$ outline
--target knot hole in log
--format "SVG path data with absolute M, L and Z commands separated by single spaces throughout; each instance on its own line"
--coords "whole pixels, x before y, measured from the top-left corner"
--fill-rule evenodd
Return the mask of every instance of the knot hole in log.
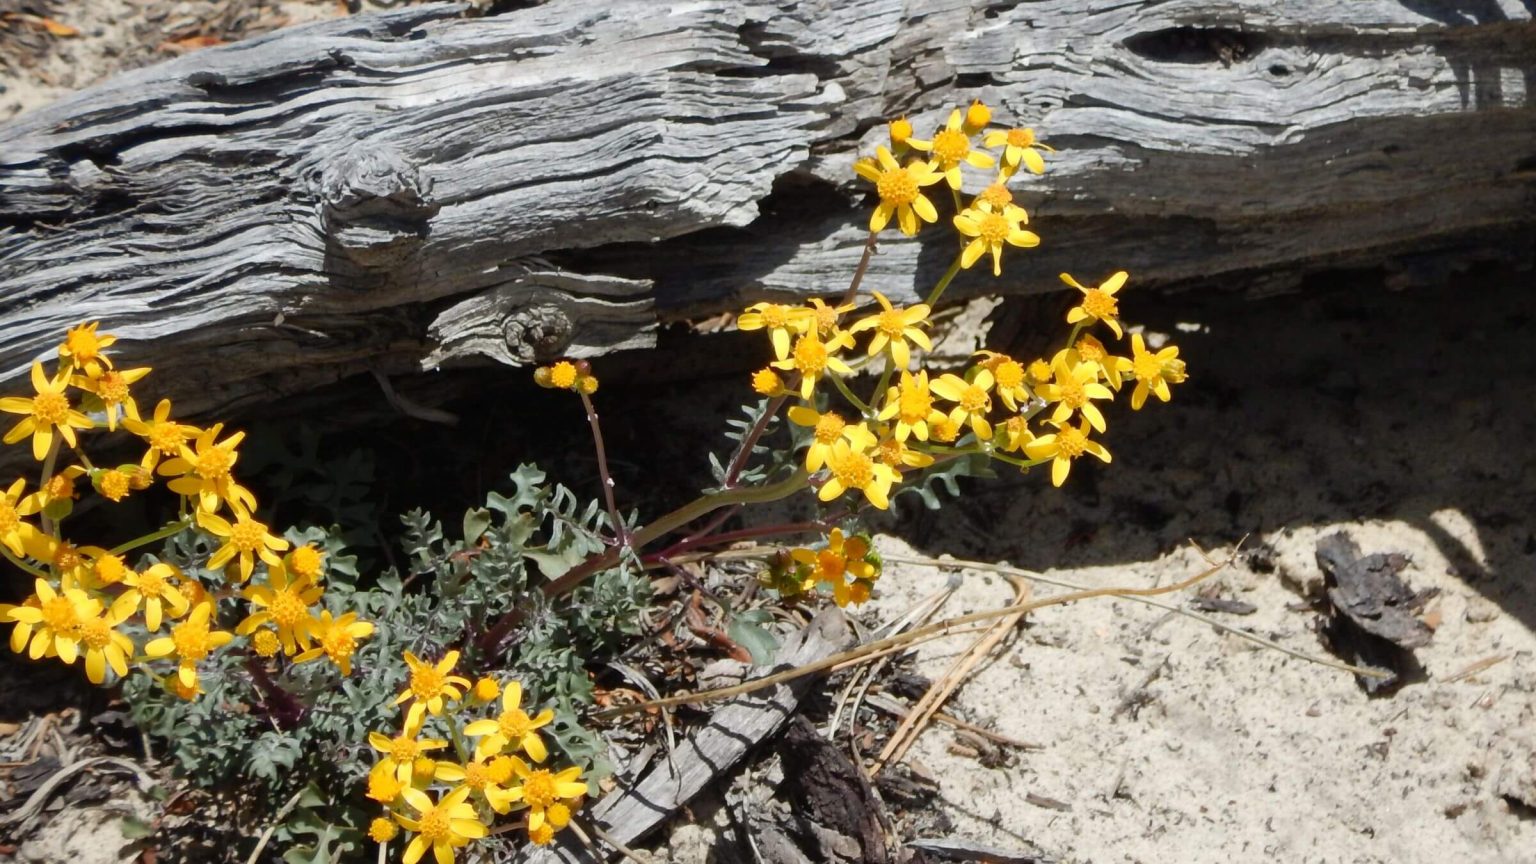
M 531 302 L 526 305 L 509 309 L 503 316 L 502 331 L 508 352 L 518 363 L 530 365 L 555 359 L 563 355 L 574 337 L 574 326 L 570 316 L 560 305 L 548 302 Z
M 1206 28 L 1181 26 L 1137 34 L 1124 40 L 1123 45 L 1138 56 L 1157 62 L 1191 64 L 1221 63 L 1227 65 L 1254 57 L 1266 47 L 1266 40 L 1262 34 L 1227 28 Z
M 373 277 L 396 268 L 416 252 L 430 232 L 430 222 L 440 208 L 428 200 L 428 192 L 415 165 L 394 147 L 361 141 L 355 147 L 327 166 L 321 174 L 322 225 L 326 235 L 329 257 L 342 265 L 331 271 L 344 273 L 349 269 L 343 262 L 354 265 Z

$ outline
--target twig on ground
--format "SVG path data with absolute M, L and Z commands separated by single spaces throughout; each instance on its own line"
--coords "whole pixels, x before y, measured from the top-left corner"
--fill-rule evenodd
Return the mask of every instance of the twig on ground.
M 855 689 L 859 691 L 852 699 L 853 706 L 850 715 L 850 732 L 856 721 L 859 707 L 875 678 L 890 659 L 888 654 L 875 664 L 863 669 L 852 677 L 837 701 L 837 706 L 824 731 L 828 737 L 834 736 L 841 723 L 841 717 Z M 879 631 L 889 634 L 899 633 L 919 622 L 925 622 L 942 607 L 947 598 L 953 593 L 954 587 L 950 585 L 922 600 L 900 617 Z M 861 758 L 854 743 L 854 756 L 856 763 Z
M 13 813 L 0 817 L 0 826 L 25 824 L 41 812 L 48 799 L 61 784 L 74 775 L 99 765 L 106 765 L 135 773 L 143 790 L 153 786 L 153 778 L 142 767 L 131 761 L 115 757 L 99 756 L 75 762 L 61 769 L 35 790 L 25 803 Z M 23 831 L 19 828 L 14 833 L 19 835 Z
M 595 822 L 579 821 L 572 819 L 571 826 L 588 846 L 595 846 L 585 832 L 589 832 L 618 853 L 623 858 L 636 864 L 649 864 L 648 860 L 616 839 Z
M 994 743 L 1019 749 L 1042 750 L 1045 745 L 1019 740 L 968 722 L 941 711 L 935 711 L 931 717 L 933 721 L 975 734 Z M 892 698 L 879 694 L 872 694 L 866 700 L 870 706 L 900 719 L 909 714 L 911 709 Z
M 1497 654 L 1475 661 L 1457 672 L 1443 679 L 1441 683 L 1455 683 L 1494 666 L 1509 659 L 1511 655 L 1507 654 Z
M 1124 695 L 1110 716 L 1112 720 L 1117 719 L 1124 713 L 1129 711 L 1135 720 L 1141 707 L 1150 701 L 1150 697 L 1146 692 L 1146 688 L 1158 678 L 1170 659 L 1171 655 L 1166 655 L 1150 669 L 1142 679 Z

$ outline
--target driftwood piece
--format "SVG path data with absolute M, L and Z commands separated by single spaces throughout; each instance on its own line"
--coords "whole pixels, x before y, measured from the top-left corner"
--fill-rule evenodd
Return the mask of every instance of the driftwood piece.
M 1362 555 L 1359 546 L 1346 534 L 1342 532 L 1323 537 L 1316 545 L 1315 557 L 1325 577 L 1328 612 L 1323 631 L 1334 650 L 1351 662 L 1385 669 L 1391 673 L 1387 679 L 1356 677 L 1357 682 L 1372 695 L 1389 692 L 1405 681 L 1422 676 L 1422 669 L 1411 651 L 1430 643 L 1433 631 L 1415 616 L 1438 591 L 1433 589 L 1413 593 L 1398 576 L 1408 563 L 1400 553 Z
M 16 390 L 27 365 L 74 322 L 99 317 L 190 411 L 266 404 L 365 371 L 395 374 L 468 362 L 529 362 L 561 354 L 587 356 L 650 344 L 657 322 L 709 314 L 767 293 L 835 293 L 858 259 L 867 211 L 849 164 L 884 136 L 880 118 L 906 112 L 924 129 L 973 96 L 991 102 L 998 122 L 1031 124 L 1061 149 L 1046 177 L 1023 184 L 1043 245 L 1018 257 L 1005 280 L 967 273 L 955 293 L 1046 291 L 1060 269 L 1095 277 L 1124 266 L 1143 284 L 1264 277 L 1285 286 L 1310 269 L 1389 264 L 1402 275 L 1475 255 L 1529 255 L 1536 185 L 1536 29 L 1528 1 L 1351 0 L 1141 0 L 1137 2 L 912 0 L 552 0 L 485 18 L 462 18 L 462 5 L 420 6 L 284 30 L 129 73 L 0 127 L 0 383 Z M 865 284 L 904 299 L 923 291 L 946 265 L 949 245 L 890 236 Z
M 712 715 L 707 724 L 666 758 L 658 759 L 647 775 L 633 785 L 610 793 L 592 809 L 590 818 L 603 827 L 611 838 L 626 845 L 642 838 L 740 760 L 754 746 L 777 731 L 790 718 L 803 695 L 820 679 L 808 676 L 729 701 Z M 853 639 L 840 610 L 830 608 L 815 616 L 808 628 L 783 644 L 776 659 L 781 667 L 799 666 L 820 660 L 849 647 Z M 562 833 L 560 845 L 534 850 L 528 859 L 529 864 L 551 864 L 558 861 L 577 862 L 586 860 L 584 852 Z

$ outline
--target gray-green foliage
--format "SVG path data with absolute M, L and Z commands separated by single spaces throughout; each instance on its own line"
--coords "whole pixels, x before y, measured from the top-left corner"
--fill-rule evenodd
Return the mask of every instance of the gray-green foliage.
M 633 565 L 600 572 L 573 594 L 554 603 L 545 600 L 538 586 L 602 550 L 607 516 L 595 502 L 584 503 L 563 486 L 546 484 L 543 472 L 525 464 L 511 476 L 511 494 L 490 493 L 483 507 L 470 510 L 451 534 L 428 514 L 416 510 L 403 516 L 406 574 L 389 571 L 374 580 L 361 579 L 333 534 L 316 529 L 288 532 L 293 543 L 313 543 L 327 550 L 326 605 L 336 617 L 351 610 L 377 627 L 353 657 L 353 675 L 343 678 L 329 662 L 269 664 L 247 653 L 239 641 L 204 664 L 201 679 L 207 694 L 192 702 L 180 700 L 146 672 L 132 675 L 123 688 L 138 726 L 164 741 L 164 750 L 185 776 L 206 787 L 238 787 L 250 792 L 256 823 L 269 822 L 291 796 L 299 799 L 269 848 L 282 849 L 290 862 L 336 860 L 365 849 L 360 830 L 378 811 L 364 796 L 367 772 L 377 757 L 366 741 L 370 729 L 394 735 L 402 715 L 393 700 L 408 684 L 403 652 L 434 660 L 453 648 L 463 652 L 457 674 L 523 681 L 525 704 L 555 707 L 554 750 L 591 771 L 603 771 L 602 741 L 578 725 L 576 711 L 592 697 L 586 663 L 613 656 L 639 628 L 650 598 L 649 583 Z M 198 577 L 217 578 L 194 567 L 209 551 L 195 533 L 186 531 L 169 541 L 162 555 Z M 481 654 L 475 641 L 515 607 L 523 617 L 495 657 Z M 222 624 L 231 629 L 239 612 L 229 603 Z

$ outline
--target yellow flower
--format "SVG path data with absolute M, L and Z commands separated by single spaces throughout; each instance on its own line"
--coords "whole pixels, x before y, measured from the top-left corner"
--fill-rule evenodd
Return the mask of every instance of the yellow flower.
M 435 716 L 441 714 L 446 700 L 458 700 L 471 685 L 467 678 L 450 674 L 461 655 L 457 650 L 451 650 L 435 665 L 421 660 L 407 650 L 403 657 L 410 669 L 409 687 L 397 697 L 394 704 L 398 705 L 414 699 L 409 709 L 409 717 L 418 718 L 424 710 Z
M 366 796 L 369 798 L 387 806 L 394 802 L 399 797 L 401 789 L 407 784 L 401 782 L 397 775 L 397 765 L 389 760 L 377 764 L 369 771 Z
M 992 115 L 991 109 L 978 99 L 973 102 L 966 111 L 963 129 L 970 134 L 974 134 L 980 131 L 990 122 Z
M 1009 411 L 1018 411 L 1020 403 L 1027 403 L 1031 395 L 1026 385 L 1027 371 L 1018 361 L 1005 354 L 984 350 L 976 353 L 983 358 L 979 364 L 993 373 L 995 391 Z
M 502 709 L 497 718 L 476 721 L 464 727 L 464 734 L 472 736 L 485 736 L 476 745 L 476 756 L 481 759 L 498 754 L 510 746 L 513 752 L 522 751 L 536 762 L 543 762 L 548 756 L 547 748 L 537 730 L 553 721 L 553 711 L 547 708 L 531 718 L 521 707 L 522 688 L 520 682 L 512 681 L 502 691 Z
M 1037 358 L 1026 367 L 1026 371 L 1028 383 L 1037 386 L 1050 382 L 1053 375 L 1051 364 L 1041 358 Z
M 174 457 L 180 455 L 183 445 L 201 432 L 197 427 L 172 421 L 169 417 L 172 406 L 170 399 L 163 399 L 157 404 L 151 419 L 147 421 L 140 418 L 136 404 L 129 402 L 127 406 L 127 415 L 123 422 L 125 429 L 148 443 L 148 448 L 140 463 L 145 470 L 154 470 L 163 457 Z
M 986 252 L 990 252 L 993 260 L 995 277 L 1001 274 L 1001 255 L 1004 244 L 1025 248 L 1039 246 L 1039 236 L 1018 226 L 1027 223 L 1027 214 L 1022 208 L 1009 204 L 997 211 L 987 210 L 976 207 L 968 208 L 953 218 L 954 225 L 964 235 L 972 238 L 963 250 L 961 260 L 962 267 L 969 268 Z
M 401 786 L 409 787 L 414 779 L 417 761 L 426 754 L 446 747 L 448 742 L 437 739 L 420 739 L 423 715 L 408 715 L 400 734 L 392 738 L 376 731 L 370 731 L 367 736 L 370 746 L 386 757 L 374 767 L 373 771 L 385 775 L 392 775 Z M 374 793 L 370 782 L 370 797 L 380 800 Z M 428 763 L 435 765 L 429 758 Z M 381 784 L 382 789 L 388 784 Z
M 907 143 L 914 131 L 911 122 L 904 116 L 888 122 L 888 132 L 893 148 L 901 149 L 906 147 Z
M 125 410 L 128 416 L 137 416 L 137 405 L 131 394 L 131 386 L 152 371 L 148 366 L 130 370 L 107 370 L 97 377 L 74 376 L 70 382 L 84 391 L 95 395 L 100 401 L 107 418 L 108 429 L 115 431 L 120 410 Z
M 394 817 L 402 826 L 417 834 L 407 846 L 402 861 L 406 864 L 416 864 L 430 848 L 438 864 L 452 864 L 456 849 L 487 835 L 488 829 L 480 820 L 473 805 L 466 802 L 470 789 L 462 787 L 443 795 L 435 805 L 427 794 L 414 788 L 402 789 L 403 798 L 418 814 L 414 819 L 398 814 Z
M 931 440 L 940 443 L 952 443 L 959 437 L 962 427 L 947 415 L 940 412 L 938 416 L 929 422 Z
M 311 637 L 316 640 L 317 645 L 294 658 L 295 663 L 308 662 L 324 655 L 338 667 L 343 675 L 351 676 L 351 658 L 357 648 L 357 641 L 371 635 L 375 628 L 371 622 L 358 620 L 357 612 L 348 612 L 333 620 L 330 610 L 322 610 L 320 617 L 309 622 Z
M 973 148 L 971 138 L 963 129 L 964 121 L 960 109 L 954 109 L 944 127 L 930 140 L 910 139 L 908 144 L 915 149 L 931 153 L 938 163 L 938 171 L 942 172 L 952 189 L 959 190 L 962 185 L 961 163 L 966 163 L 981 169 L 991 168 L 996 160 L 990 155 Z
M 72 502 L 80 497 L 75 488 L 76 480 L 87 473 L 84 467 L 77 465 L 70 465 L 46 479 L 35 493 L 29 496 L 29 500 L 23 502 L 23 506 L 34 512 L 40 511 L 57 520 L 69 514 L 72 509 Z
M 896 216 L 901 232 L 911 237 L 919 231 L 919 219 L 931 223 L 937 221 L 938 216 L 933 204 L 921 191 L 922 187 L 934 184 L 944 177 L 928 162 L 915 160 L 902 167 L 885 147 L 877 147 L 876 160 L 860 159 L 853 167 L 860 177 L 875 183 L 879 202 L 871 217 L 869 227 L 872 232 L 880 232 L 889 224 L 892 214 Z
M 995 380 L 992 372 L 984 368 L 977 368 L 967 379 L 948 372 L 932 383 L 931 391 L 943 399 L 957 403 L 947 416 L 956 427 L 968 425 L 980 440 L 991 440 L 993 430 L 985 415 L 992 408 L 989 392 Z
M 1067 284 L 1083 292 L 1084 296 L 1080 304 L 1069 310 L 1066 321 L 1073 324 L 1090 319 L 1102 321 L 1114 332 L 1117 338 L 1124 336 L 1121 326 L 1117 319 L 1118 311 L 1117 302 L 1114 296 L 1126 282 L 1129 274 L 1125 271 L 1119 271 L 1113 274 L 1096 288 L 1088 288 L 1082 285 L 1069 274 L 1065 273 L 1060 274 L 1060 279 Z
M 1055 433 L 1040 436 L 1025 446 L 1025 453 L 1031 459 L 1039 460 L 1048 459 L 1052 461 L 1051 473 L 1053 485 L 1059 487 L 1064 483 L 1069 473 L 1072 461 L 1087 453 L 1106 463 L 1111 462 L 1111 455 L 1102 445 L 1089 439 L 1089 428 L 1086 418 L 1077 426 L 1062 424 Z
M 396 837 L 398 832 L 396 824 L 386 817 L 377 817 L 371 821 L 368 831 L 369 838 L 378 844 L 388 843 Z
M 473 695 L 476 700 L 483 702 L 489 702 L 495 699 L 500 694 L 501 688 L 494 678 L 488 677 L 482 677 L 475 682 L 473 689 Z
M 262 628 L 250 635 L 250 643 L 252 648 L 259 657 L 268 658 L 275 656 L 282 646 L 277 633 L 268 628 Z
M 309 608 L 321 598 L 324 590 L 301 576 L 291 580 L 285 568 L 280 565 L 271 565 L 268 572 L 268 585 L 247 587 L 242 594 L 256 609 L 235 628 L 238 635 L 249 635 L 269 622 L 275 625 L 278 637 L 285 653 L 290 656 L 310 648 L 312 620 Z
M 67 664 L 72 664 L 78 655 L 82 619 L 100 613 L 100 604 L 78 589 L 68 588 L 57 592 L 45 579 L 37 578 L 35 582 L 35 603 L 30 601 L 9 610 L 9 620 L 16 622 L 12 638 L 12 648 L 18 652 L 30 642 L 27 655 L 34 660 L 55 654 Z
M 1004 453 L 1017 452 L 1025 452 L 1026 446 L 1035 440 L 1035 435 L 1029 428 L 1027 422 L 1023 416 L 1015 414 L 995 427 L 997 449 Z
M 33 456 L 40 461 L 45 459 L 53 445 L 55 430 L 69 446 L 76 447 L 78 442 L 75 429 L 92 429 L 93 423 L 86 415 L 72 408 L 65 393 L 70 378 L 67 370 L 62 370 L 51 380 L 47 378 L 40 363 L 34 361 L 31 371 L 31 380 L 36 393 L 33 397 L 0 397 L 0 411 L 27 415 L 6 433 L 3 439 L 4 443 L 11 444 L 32 435 Z
M 1058 425 L 1070 419 L 1074 412 L 1078 413 L 1101 434 L 1106 428 L 1104 416 L 1090 400 L 1097 399 L 1112 399 L 1113 393 L 1098 381 L 1099 370 L 1097 364 L 1078 361 L 1072 351 L 1065 350 L 1058 353 L 1053 360 L 1053 382 L 1040 387 L 1039 395 L 1048 403 L 1058 403 L 1049 420 Z
M 528 809 L 527 824 L 530 832 L 547 823 L 553 825 L 550 812 L 560 805 L 563 809 L 555 813 L 568 821 L 570 802 L 587 794 L 587 784 L 576 779 L 581 772 L 579 767 L 569 767 L 557 773 L 541 768 L 535 769 L 518 759 L 513 759 L 514 770 L 522 780 L 521 786 L 511 788 L 502 794 L 487 793 L 496 812 L 506 812 L 515 803 L 520 803 Z
M 768 330 L 776 360 L 784 360 L 788 355 L 792 336 L 807 332 L 815 325 L 814 312 L 809 309 L 768 302 L 759 302 L 751 306 L 737 318 L 737 328 L 743 331 Z
M 1034 131 L 1029 128 L 1015 128 L 1005 131 L 994 131 L 987 134 L 984 139 L 985 146 L 989 148 L 1006 145 L 1003 155 L 1003 171 L 1006 176 L 1015 173 L 1021 161 L 1034 175 L 1044 174 L 1045 166 L 1043 158 L 1035 148 L 1052 149 L 1037 141 Z
M 862 426 L 849 426 L 842 416 L 834 412 L 821 413 L 807 406 L 792 406 L 787 413 L 791 422 L 797 425 L 813 428 L 812 439 L 806 453 L 805 469 L 809 472 L 815 472 L 823 467 L 835 442 L 846 438 L 859 446 L 866 448 L 874 443 L 874 437 Z M 860 436 L 869 436 L 866 441 Z
M 855 309 L 857 304 L 849 303 L 835 307 L 828 304 L 820 298 L 812 297 L 807 301 L 811 308 L 807 310 L 812 314 L 816 331 L 824 338 L 834 335 L 838 330 L 841 316 Z
M 1133 333 L 1132 341 L 1131 371 L 1138 383 L 1131 396 L 1131 408 L 1138 411 L 1145 402 L 1149 392 L 1156 394 L 1161 401 L 1167 402 L 1171 397 L 1169 383 L 1182 383 L 1187 377 L 1184 361 L 1178 359 L 1179 348 L 1170 345 L 1153 354 L 1147 350 L 1141 333 Z
M 1123 372 L 1132 371 L 1132 361 L 1128 358 L 1111 355 L 1102 343 L 1092 335 L 1084 333 L 1073 347 L 1079 357 L 1084 361 L 1096 364 L 1103 380 L 1112 388 L 1117 391 L 1121 388 Z
M 888 388 L 885 403 L 878 415 L 878 419 L 886 421 L 896 418 L 894 433 L 896 440 L 904 442 L 912 435 L 921 441 L 927 441 L 929 437 L 929 425 L 943 414 L 934 407 L 927 371 L 922 369 L 915 375 L 903 369 L 898 384 Z
M 1011 192 L 1004 181 L 1000 180 L 988 186 L 973 199 L 972 207 L 984 211 L 1000 213 L 1013 202 L 1013 197 Z
M 313 582 L 318 583 L 324 575 L 324 552 L 309 545 L 302 545 L 294 548 L 285 557 L 285 565 L 291 575 Z
M 834 374 L 847 375 L 852 373 L 852 369 L 836 356 L 836 352 L 853 346 L 853 338 L 850 333 L 841 332 L 824 342 L 817 333 L 807 333 L 796 339 L 790 357 L 770 364 L 775 368 L 797 371 L 802 375 L 798 393 L 806 400 L 810 399 L 818 382 L 829 371 Z
M 175 654 L 179 661 L 177 680 L 186 688 L 197 687 L 197 664 L 208 656 L 213 650 L 226 644 L 233 639 L 233 633 L 211 629 L 210 620 L 213 610 L 212 603 L 204 602 L 194 607 L 186 620 L 173 626 L 171 635 L 150 641 L 143 649 L 148 656 L 157 659 Z
M 226 541 L 210 556 L 206 566 L 210 569 L 220 569 L 238 557 L 238 570 L 241 583 L 249 580 L 254 568 L 255 558 L 259 556 L 272 569 L 281 569 L 282 559 L 277 553 L 287 550 L 290 545 L 287 541 L 270 533 L 267 525 L 253 519 L 248 513 L 236 508 L 233 523 L 209 511 L 199 510 L 195 516 L 199 527 Z
M 227 502 L 233 511 L 253 512 L 256 504 L 254 494 L 236 483 L 231 472 L 239 457 L 236 449 L 244 437 L 245 432 L 235 432 L 223 441 L 215 443 L 224 426 L 219 423 L 199 434 L 192 446 L 182 443 L 177 456 L 158 465 L 158 474 L 174 478 L 167 485 L 178 494 L 195 498 L 198 508 L 210 513 L 216 512 L 222 502 Z
M 134 644 L 128 636 L 114 629 L 128 617 L 120 613 L 116 606 L 104 613 L 98 600 L 92 599 L 79 610 L 78 634 L 85 660 L 85 667 L 88 679 L 94 684 L 102 684 L 105 679 L 105 669 L 110 666 L 119 679 L 127 675 L 127 662 L 134 652 Z
M 880 462 L 894 469 L 899 473 L 903 468 L 921 468 L 931 466 L 935 461 L 933 456 L 911 448 L 895 437 L 883 437 L 874 449 L 875 458 Z
M 114 344 L 117 339 L 116 335 L 95 333 L 100 322 L 92 322 L 88 324 L 81 324 L 67 332 L 65 340 L 59 349 L 59 356 L 66 366 L 84 371 L 86 375 L 94 378 L 101 375 L 103 367 L 110 369 L 112 365 L 111 360 L 101 351 Z
M 527 833 L 531 843 L 538 846 L 546 846 L 552 843 L 556 832 L 551 822 L 547 821 L 536 829 L 529 828 Z
M 88 546 L 80 550 L 90 558 L 89 587 L 97 589 L 122 583 L 129 572 L 128 567 L 121 556 L 115 555 L 100 547 Z
M 875 331 L 867 350 L 868 356 L 873 356 L 889 346 L 891 358 L 898 368 L 905 369 L 908 365 L 910 358 L 909 340 L 926 351 L 932 351 L 932 344 L 928 336 L 919 325 L 925 325 L 931 309 L 927 304 L 916 304 L 907 308 L 894 307 L 881 292 L 873 291 L 873 295 L 883 310 L 864 318 L 852 325 L 848 332 L 852 334 L 871 329 Z
M 862 492 L 869 503 L 882 510 L 888 508 L 890 489 L 900 478 L 890 466 L 876 461 L 861 448 L 855 450 L 846 439 L 835 442 L 827 458 L 827 467 L 832 475 L 822 486 L 818 494 L 820 501 L 830 501 L 850 489 Z
M 38 532 L 36 528 L 21 518 L 38 512 L 40 505 L 34 498 L 22 495 L 25 484 L 24 478 L 18 478 L 0 496 L 0 542 L 15 555 L 19 557 L 25 554 L 24 543 Z
M 187 612 L 191 602 L 177 586 L 183 577 L 179 569 L 168 563 L 162 562 L 151 565 L 141 573 L 130 570 L 123 576 L 123 582 L 130 588 L 114 601 L 114 609 L 132 614 L 142 605 L 145 612 L 145 624 L 149 632 L 159 631 L 165 609 L 169 607 L 170 619 L 178 618 Z
M 128 472 L 118 468 L 96 470 L 92 475 L 93 485 L 102 496 L 116 503 L 126 498 L 133 488 L 133 475 Z M 143 470 L 136 466 L 129 466 L 135 472 Z
M 755 392 L 762 396 L 771 398 L 788 394 L 783 379 L 771 368 L 766 367 L 754 373 L 752 377 L 752 387 Z

